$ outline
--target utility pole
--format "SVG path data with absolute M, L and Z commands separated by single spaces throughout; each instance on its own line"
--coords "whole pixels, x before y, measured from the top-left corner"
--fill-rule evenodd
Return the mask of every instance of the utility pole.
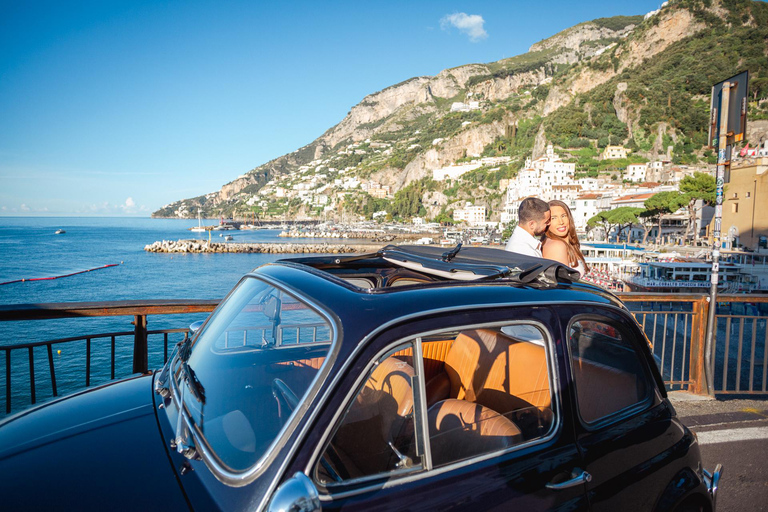
M 711 117 L 709 137 L 709 144 L 714 145 L 716 139 L 718 154 L 716 174 L 716 200 L 714 222 L 712 233 L 712 261 L 710 295 L 710 300 L 704 350 L 704 371 L 708 394 L 714 397 L 714 358 L 713 349 L 716 330 L 717 291 L 719 280 L 719 260 L 722 243 L 721 238 L 724 185 L 730 178 L 731 145 L 734 141 L 742 141 L 746 131 L 746 105 L 748 78 L 746 71 L 714 86 L 712 90 Z M 735 105 L 730 105 L 733 98 Z
M 720 119 L 718 147 L 718 158 L 716 176 L 716 201 L 714 223 L 712 251 L 712 262 L 709 310 L 705 342 L 705 374 L 708 394 L 714 397 L 714 386 L 712 350 L 715 332 L 717 301 L 717 291 L 719 279 L 719 260 L 721 244 L 721 235 L 722 213 L 724 182 L 726 174 L 726 168 L 730 166 L 730 150 L 727 133 L 730 91 L 730 82 L 726 81 L 722 86 L 722 92 L 720 104 Z

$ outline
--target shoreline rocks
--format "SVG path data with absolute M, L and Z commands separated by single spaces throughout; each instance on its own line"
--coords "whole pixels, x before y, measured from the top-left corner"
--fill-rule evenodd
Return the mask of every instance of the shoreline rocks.
M 381 248 L 382 244 L 336 244 L 320 243 L 316 244 L 280 243 L 211 243 L 207 241 L 191 240 L 161 240 L 145 246 L 144 251 L 155 253 L 257 253 L 280 254 L 307 254 L 314 253 L 325 254 L 358 253 L 374 252 Z

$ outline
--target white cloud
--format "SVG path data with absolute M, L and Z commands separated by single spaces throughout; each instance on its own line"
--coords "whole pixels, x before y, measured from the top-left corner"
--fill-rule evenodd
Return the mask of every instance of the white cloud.
M 132 197 L 128 197 L 125 201 L 125 207 L 128 208 L 133 208 L 135 205 L 135 203 Z
M 21 204 L 20 207 L 21 211 L 27 212 L 31 210 L 30 209 L 26 204 Z
M 441 28 L 446 31 L 452 26 L 456 28 L 461 32 L 467 34 L 472 42 L 477 42 L 487 38 L 488 34 L 483 27 L 484 23 L 483 17 L 477 14 L 469 15 L 465 13 L 455 13 L 453 14 L 444 16 L 440 21 Z

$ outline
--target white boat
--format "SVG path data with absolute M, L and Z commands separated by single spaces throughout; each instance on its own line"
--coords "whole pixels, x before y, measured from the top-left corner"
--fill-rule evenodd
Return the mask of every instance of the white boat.
M 202 226 L 201 217 L 201 211 L 202 210 L 198 209 L 198 225 L 199 226 L 190 228 L 190 231 L 195 232 L 206 232 L 206 227 Z
M 233 240 L 233 236 L 229 235 L 228 235 L 223 239 L 226 241 L 231 241 Z
M 63 234 L 67 232 L 63 229 L 57 229 L 54 234 Z

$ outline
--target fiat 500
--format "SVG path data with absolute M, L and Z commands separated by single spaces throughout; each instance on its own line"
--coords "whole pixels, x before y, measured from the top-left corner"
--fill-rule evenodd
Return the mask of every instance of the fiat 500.
M 364 510 L 604 510 L 713 511 L 720 470 L 703 470 L 697 438 L 677 419 L 642 331 L 617 297 L 579 281 L 571 270 L 552 261 L 524 257 L 496 249 L 389 246 L 371 255 L 299 257 L 265 265 L 246 275 L 189 340 L 179 345 L 163 369 L 50 402 L 6 419 L 0 427 L 0 499 L 5 510 Z

